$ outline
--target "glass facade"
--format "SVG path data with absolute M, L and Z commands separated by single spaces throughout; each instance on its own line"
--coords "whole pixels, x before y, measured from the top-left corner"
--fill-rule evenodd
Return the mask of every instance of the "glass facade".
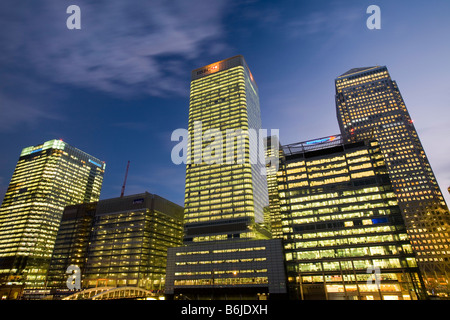
M 260 226 L 264 221 L 264 209 L 268 204 L 266 176 L 261 174 L 264 163 L 250 161 L 252 151 L 249 135 L 244 135 L 250 129 L 258 131 L 261 127 L 258 91 L 256 84 L 242 56 L 236 56 L 192 71 L 188 129 L 190 138 L 185 190 L 185 242 L 197 242 L 236 239 L 268 238 L 268 234 Z M 228 162 L 226 158 L 227 150 L 232 151 Z M 230 135 L 234 139 L 230 142 Z M 197 160 L 201 154 L 201 161 Z
M 181 294 L 192 299 L 242 299 L 263 300 L 268 299 L 270 295 L 286 294 L 285 277 L 281 239 L 271 240 L 233 241 L 221 241 L 214 243 L 205 243 L 175 248 L 171 248 L 168 252 L 167 280 L 166 295 L 177 295 Z
M 423 293 L 420 274 L 399 206 L 388 175 L 379 143 L 375 140 L 344 144 L 339 135 L 291 145 L 283 146 L 283 156 L 280 160 L 280 169 L 277 173 L 277 179 L 284 248 L 290 291 L 297 297 L 303 299 L 413 299 L 423 298 Z M 379 284 L 371 280 L 374 275 L 372 270 L 380 269 Z
M 44 286 L 47 271 L 63 211 L 65 206 L 78 203 L 95 201 L 99 199 L 105 168 L 105 163 L 75 148 L 60 140 L 52 140 L 39 145 L 23 149 L 0 209 L 0 283 L 10 285 L 20 285 L 32 288 L 39 288 Z
M 449 295 L 448 273 L 450 269 L 450 254 L 449 239 L 450 215 L 446 204 L 417 133 L 412 119 L 409 114 L 396 82 L 392 80 L 386 67 L 374 67 L 353 69 L 335 79 L 337 116 L 341 131 L 347 141 L 355 141 L 372 137 L 378 140 L 383 154 L 394 189 L 404 216 L 413 247 L 417 255 L 418 262 L 426 278 L 426 282 L 430 293 L 440 292 L 445 295 Z
M 65 273 L 69 266 L 74 265 L 80 268 L 81 274 L 85 274 L 85 264 L 88 252 L 90 237 L 97 205 L 97 202 L 91 203 L 68 206 L 64 210 L 59 229 L 57 235 L 47 278 L 47 287 L 54 289 L 67 289 L 67 282 L 68 274 Z

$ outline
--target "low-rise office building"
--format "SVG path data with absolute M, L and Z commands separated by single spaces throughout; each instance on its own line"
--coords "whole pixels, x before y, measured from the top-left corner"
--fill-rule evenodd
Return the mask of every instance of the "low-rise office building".
M 165 295 L 170 299 L 183 299 L 183 297 L 196 300 L 206 300 L 210 299 L 217 300 L 236 300 L 260 300 L 286 298 L 286 286 L 285 269 L 283 261 L 282 246 L 280 238 L 269 240 L 235 241 L 218 241 L 168 249 L 168 260 Z
M 62 221 L 62 227 L 59 231 L 52 259 L 51 271 L 48 276 L 48 284 L 50 288 L 67 289 L 66 283 L 68 276 L 65 271 L 71 265 L 77 265 L 81 271 L 83 289 L 95 287 L 137 287 L 152 291 L 163 290 L 165 279 L 167 252 L 168 247 L 178 246 L 182 244 L 183 231 L 183 208 L 159 196 L 148 193 L 144 193 L 117 198 L 102 200 L 95 204 L 83 204 L 66 208 Z

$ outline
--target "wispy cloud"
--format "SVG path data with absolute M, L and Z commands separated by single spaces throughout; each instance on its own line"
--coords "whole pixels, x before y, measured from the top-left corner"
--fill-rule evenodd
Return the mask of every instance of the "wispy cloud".
M 177 79 L 184 61 L 196 58 L 207 50 L 205 44 L 219 42 L 222 35 L 221 21 L 225 10 L 226 0 L 207 1 L 193 0 L 188 1 L 178 0 L 166 1 L 162 0 L 140 1 L 136 0 L 120 1 L 94 1 L 80 0 L 76 3 L 81 9 L 81 30 L 69 30 L 66 26 L 66 20 L 69 16 L 65 10 L 71 3 L 59 0 L 27 1 L 16 2 L 7 0 L 0 3 L 0 44 L 3 51 L 0 63 L 26 64 L 30 68 L 54 82 L 99 90 L 110 93 L 127 94 L 143 93 L 152 95 L 183 94 L 185 90 L 185 81 Z
M 18 3 L 12 0 L 2 0 L 0 4 L 0 46 L 2 50 L 0 57 L 0 132 L 10 131 L 25 126 L 31 126 L 47 119 L 62 119 L 63 98 L 69 87 L 82 88 L 122 97 L 143 95 L 162 96 L 187 95 L 189 90 L 186 79 L 187 62 L 204 55 L 215 54 L 217 49 L 226 46 L 222 41 L 222 20 L 227 8 L 225 0 L 201 0 L 99 1 L 78 0 L 74 3 L 60 0 L 45 0 L 37 2 L 32 0 L 22 0 Z M 70 4 L 77 4 L 81 10 L 81 30 L 70 30 L 65 26 L 69 14 L 65 11 Z M 131 124 L 122 123 L 117 125 L 129 128 Z M 142 129 L 142 126 L 131 126 L 135 129 Z
M 285 29 L 285 34 L 290 37 L 295 38 L 308 37 L 321 34 L 338 36 L 351 34 L 356 22 L 361 22 L 364 17 L 364 11 L 359 8 L 351 8 L 343 7 L 341 3 L 339 6 L 331 5 L 325 10 L 319 11 L 314 11 L 310 12 L 305 15 L 300 15 L 296 18 L 287 20 L 283 25 Z
M 59 93 L 54 91 L 51 87 L 42 83 L 37 80 L 30 77 L 22 77 L 4 72 L 0 76 L 0 132 L 9 132 L 15 129 L 19 126 L 35 126 L 41 119 L 63 120 L 64 118 L 56 108 L 57 102 L 60 97 Z

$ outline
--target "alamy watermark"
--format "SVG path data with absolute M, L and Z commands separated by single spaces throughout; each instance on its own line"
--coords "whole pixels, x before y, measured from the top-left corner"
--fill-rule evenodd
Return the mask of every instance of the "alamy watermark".
M 375 5 L 371 5 L 367 8 L 366 12 L 367 14 L 371 14 L 371 16 L 367 19 L 366 24 L 367 28 L 371 30 L 376 29 L 381 29 L 381 10 L 379 6 Z
M 71 265 L 67 268 L 66 273 L 70 275 L 66 282 L 66 284 L 69 290 L 81 289 L 81 272 L 80 268 L 76 265 Z
M 77 29 L 81 29 L 81 10 L 79 6 L 75 5 L 69 5 L 71 6 L 67 7 L 66 12 L 68 14 L 72 14 L 67 18 L 66 22 L 66 25 L 69 30 Z
M 366 271 L 367 274 L 371 274 L 371 275 L 367 280 L 367 285 L 371 285 L 376 284 L 378 289 L 380 287 L 381 277 L 381 271 L 379 266 L 369 266 Z
M 171 141 L 180 141 L 177 145 L 173 147 L 171 154 L 171 159 L 174 164 L 228 164 L 243 164 L 247 162 L 251 164 L 262 164 L 260 173 L 266 176 L 268 167 L 273 168 L 276 172 L 279 167 L 279 147 L 278 140 L 272 137 L 279 137 L 279 129 L 270 129 L 270 149 L 266 158 L 267 144 L 268 130 L 264 129 L 254 130 L 256 129 L 226 129 L 225 131 L 215 128 L 203 130 L 202 121 L 195 121 L 191 135 L 187 129 L 178 129 L 174 130 L 171 136 Z
M 71 5 L 66 8 L 66 13 L 71 15 L 66 19 L 66 25 L 69 30 L 77 29 L 77 30 L 81 29 L 81 8 L 77 5 Z M 371 5 L 367 8 L 366 13 L 371 15 L 366 21 L 366 25 L 368 29 L 372 30 L 377 29 L 381 29 L 381 8 L 377 5 Z

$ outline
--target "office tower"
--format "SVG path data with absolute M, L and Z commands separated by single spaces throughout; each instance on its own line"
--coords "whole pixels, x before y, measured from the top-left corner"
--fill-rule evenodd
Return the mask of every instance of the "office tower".
M 344 299 L 366 300 L 393 299 L 423 299 L 424 293 L 420 274 L 397 200 L 392 187 L 378 142 L 374 139 L 345 144 L 339 135 L 283 146 L 284 157 L 280 161 L 280 169 L 277 174 L 281 215 L 283 228 L 284 248 L 290 292 L 294 298 L 339 300 Z M 375 275 L 377 268 L 379 273 Z
M 236 56 L 192 71 L 188 129 L 190 137 L 188 160 L 186 171 L 185 204 L 185 242 L 211 241 L 215 240 L 265 238 L 267 237 L 259 226 L 264 220 L 264 209 L 268 204 L 266 176 L 260 173 L 265 166 L 261 161 L 251 162 L 251 153 L 255 145 L 251 145 L 248 136 L 239 141 L 238 133 L 252 129 L 257 132 L 261 127 L 258 88 L 249 69 L 242 56 Z M 236 137 L 232 142 L 232 162 L 226 160 L 227 137 L 234 133 Z M 214 130 L 218 132 L 219 137 L 211 137 Z M 242 140 L 242 149 L 238 144 Z M 214 148 L 216 152 L 207 152 Z M 201 161 L 197 161 L 201 155 Z
M 47 270 L 64 207 L 71 204 L 95 201 L 99 199 L 105 168 L 104 163 L 82 151 L 75 148 L 60 140 L 51 140 L 39 145 L 25 148 L 22 151 L 0 209 L 0 283 L 5 284 L 32 287 L 43 287 Z
M 167 248 L 174 246 L 178 246 L 182 243 L 183 229 L 183 208 L 159 196 L 145 192 L 145 193 L 104 200 L 98 202 L 69 206 L 65 208 L 55 245 L 49 270 L 47 284 L 48 293 L 56 299 L 61 299 L 74 293 L 67 288 L 67 268 L 72 265 L 78 266 L 81 272 L 82 289 L 94 288 L 135 287 L 155 291 L 164 289 Z
M 90 238 L 90 242 L 85 269 L 83 276 L 83 286 L 89 288 L 99 286 L 110 286 L 114 287 L 127 286 L 138 287 L 149 290 L 163 290 L 166 270 L 167 248 L 182 245 L 183 227 L 183 208 L 159 196 L 147 193 L 123 197 L 99 201 L 96 208 L 95 219 Z
M 264 216 L 267 212 L 268 198 L 263 139 L 259 136 L 261 127 L 258 88 L 243 57 L 235 56 L 192 71 L 188 129 L 190 138 L 188 150 L 185 193 L 185 228 L 184 247 L 169 249 L 166 288 L 166 294 L 169 299 L 185 296 L 195 299 L 229 299 L 239 297 L 247 299 L 259 299 L 279 297 L 286 293 L 285 278 L 280 239 L 270 240 L 270 233 L 265 226 Z M 262 153 L 262 159 L 256 157 Z
M 338 77 L 335 81 L 336 89 L 336 106 L 338 120 L 341 132 L 347 141 L 354 141 L 373 137 L 379 141 L 393 186 L 403 213 L 414 250 L 417 254 L 418 262 L 425 276 L 427 285 L 431 294 L 444 290 L 448 292 L 448 278 L 447 274 L 450 270 L 449 225 L 450 221 L 447 207 L 413 123 L 399 90 L 396 82 L 392 80 L 386 67 L 374 67 L 352 69 Z

